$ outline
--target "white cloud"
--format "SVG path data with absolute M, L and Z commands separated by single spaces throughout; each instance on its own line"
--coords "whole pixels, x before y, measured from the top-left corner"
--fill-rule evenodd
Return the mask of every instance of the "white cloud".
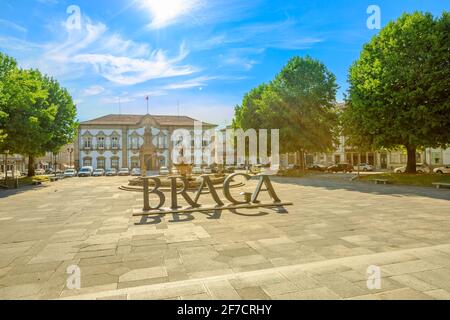
M 207 81 L 213 80 L 219 78 L 217 77 L 210 77 L 202 76 L 204 77 L 199 77 L 191 79 L 190 79 L 180 82 L 171 83 L 162 87 L 165 90 L 169 90 L 186 89 L 205 86 Z
M 94 85 L 84 90 L 83 94 L 86 96 L 95 96 L 100 94 L 104 92 L 105 90 L 105 88 L 101 86 L 97 85 Z
M 152 17 L 152 21 L 149 27 L 155 29 L 159 29 L 178 22 L 182 19 L 190 15 L 193 11 L 197 10 L 202 6 L 203 2 L 202 0 L 138 0 L 141 6 L 149 11 Z
M 22 33 L 26 33 L 28 31 L 26 28 L 19 25 L 15 23 L 8 20 L 2 19 L 0 19 L 0 26 L 4 26 L 3 27 L 12 29 L 18 31 Z
M 24 52 L 28 51 L 24 63 L 25 67 L 36 67 L 47 73 L 59 78 L 72 79 L 80 78 L 93 67 L 94 71 L 102 77 L 114 83 L 122 85 L 132 85 L 142 83 L 149 80 L 189 75 L 197 71 L 197 68 L 190 65 L 183 65 L 182 62 L 189 53 L 185 48 L 184 44 L 181 44 L 178 54 L 173 57 L 169 57 L 166 51 L 159 49 L 152 49 L 147 43 L 137 43 L 132 40 L 123 38 L 120 34 L 110 32 L 104 23 L 94 23 L 88 18 L 84 16 L 81 29 L 65 29 L 67 33 L 63 36 L 61 40 L 39 45 L 22 41 L 16 38 L 0 38 L 0 47 Z M 59 26 L 66 27 L 65 23 L 61 22 Z

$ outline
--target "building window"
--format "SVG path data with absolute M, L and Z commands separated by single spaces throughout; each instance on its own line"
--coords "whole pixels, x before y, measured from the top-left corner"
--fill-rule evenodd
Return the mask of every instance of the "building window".
M 105 137 L 101 136 L 103 137 L 98 137 L 97 140 L 97 145 L 98 149 L 104 149 L 105 147 Z
M 131 161 L 131 169 L 138 168 L 140 168 L 139 159 L 137 158 L 132 158 Z
M 111 168 L 119 169 L 119 159 L 118 157 L 115 157 L 111 158 Z
M 86 158 L 84 158 L 83 161 L 83 166 L 92 166 L 92 158 L 88 157 Z
M 441 164 L 441 153 L 439 152 L 432 152 L 432 163 L 436 165 Z
M 111 140 L 111 148 L 114 149 L 118 149 L 119 147 L 119 138 L 117 137 L 112 137 Z
M 131 139 L 131 149 L 139 149 L 139 137 L 137 136 L 132 136 Z
M 105 158 L 101 157 L 102 158 L 97 158 L 97 168 L 100 169 L 105 169 Z
M 86 149 L 90 149 L 92 146 L 92 139 L 91 137 L 88 137 L 84 138 L 84 148 Z

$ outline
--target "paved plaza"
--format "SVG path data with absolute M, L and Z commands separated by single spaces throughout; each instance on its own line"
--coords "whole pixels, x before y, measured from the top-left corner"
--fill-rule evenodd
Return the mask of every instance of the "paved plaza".
M 128 177 L 74 178 L 23 190 L 0 191 L 0 299 L 266 299 L 450 299 L 450 190 L 358 183 L 346 179 L 316 178 L 312 179 L 274 178 L 273 183 L 280 199 L 294 202 L 284 214 L 268 209 L 228 211 L 182 215 L 154 216 L 144 219 L 131 215 L 142 206 L 142 194 L 119 190 L 119 186 L 127 183 Z M 367 285 L 367 268 L 372 265 L 381 267 L 381 289 L 370 290 Z M 81 272 L 81 290 L 67 289 L 67 267 L 77 265 Z M 213 203 L 207 194 L 200 198 L 202 203 Z M 251 180 L 246 190 L 253 192 L 256 182 Z

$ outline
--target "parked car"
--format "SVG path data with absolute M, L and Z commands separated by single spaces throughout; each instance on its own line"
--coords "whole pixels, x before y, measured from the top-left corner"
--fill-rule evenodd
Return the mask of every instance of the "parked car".
M 203 172 L 201 168 L 202 167 L 195 166 L 197 167 L 193 167 L 192 172 L 194 174 L 202 174 Z
M 89 177 L 93 175 L 94 170 L 92 166 L 84 166 L 86 167 L 82 167 L 78 173 L 78 177 Z
M 416 172 L 419 173 L 430 173 L 430 171 L 429 167 L 423 164 L 416 164 Z M 394 171 L 394 173 L 405 173 L 406 171 L 406 166 L 401 166 L 403 167 L 396 168 Z
M 354 169 L 355 171 L 358 170 L 358 166 L 359 168 L 359 170 L 365 172 L 374 171 L 374 166 L 371 165 L 366 163 L 362 163 L 360 164 L 355 166 Z
M 434 169 L 433 172 L 439 174 L 450 174 L 450 165 L 445 165 L 447 166 L 436 168 Z
M 117 170 L 114 168 L 113 168 L 106 170 L 106 171 L 105 175 L 108 176 L 117 176 Z
M 77 173 L 75 169 L 66 169 L 63 174 L 65 178 L 77 177 Z
M 161 167 L 159 171 L 159 174 L 162 175 L 169 175 L 170 173 L 169 169 L 166 167 Z
M 13 172 L 10 170 L 9 169 L 6 173 L 6 174 L 8 178 L 12 178 L 13 176 Z M 20 171 L 16 170 L 14 172 L 14 177 L 21 177 L 21 175 L 22 175 Z M 4 173 L 2 173 L 2 178 L 5 178 Z
M 118 173 L 118 176 L 129 176 L 130 174 L 130 172 L 128 168 L 121 168 Z
M 246 169 L 245 164 L 238 164 L 236 167 L 237 170 L 245 170 Z
M 313 171 L 319 171 L 321 172 L 326 171 L 327 167 L 325 165 L 321 164 L 312 164 L 308 166 L 307 169 Z
M 139 168 L 133 168 L 131 171 L 131 176 L 141 176 L 141 169 Z
M 203 173 L 206 174 L 212 174 L 212 170 L 211 167 L 206 167 L 204 168 L 203 169 Z
M 98 168 L 99 169 L 95 169 L 94 173 L 93 171 L 93 176 L 96 177 L 103 176 L 105 175 L 105 171 L 104 169 Z
M 233 166 L 225 166 L 224 171 L 226 173 L 234 173 L 235 171 L 235 167 Z
M 347 163 L 339 163 L 341 164 L 336 164 L 331 166 L 327 168 L 327 171 L 332 172 L 343 172 L 345 173 L 349 172 L 349 173 L 353 172 L 353 167 L 351 164 Z
M 35 175 L 39 176 L 40 175 L 45 175 L 45 173 L 46 173 L 44 169 L 36 169 L 35 171 Z

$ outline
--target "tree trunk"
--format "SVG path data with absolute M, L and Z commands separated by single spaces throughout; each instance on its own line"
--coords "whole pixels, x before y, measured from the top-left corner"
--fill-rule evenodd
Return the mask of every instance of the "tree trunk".
M 302 172 L 305 172 L 306 167 L 305 162 L 305 153 L 303 149 L 301 149 L 299 153 L 300 155 L 300 167 Z
M 407 152 L 407 162 L 406 173 L 416 173 L 416 147 L 414 146 L 406 146 Z
M 4 177 L 5 187 L 7 184 L 7 155 L 5 152 L 4 161 Z
M 35 176 L 34 160 L 35 162 L 34 156 L 29 155 L 31 156 L 29 156 L 28 171 L 28 177 L 32 177 Z

